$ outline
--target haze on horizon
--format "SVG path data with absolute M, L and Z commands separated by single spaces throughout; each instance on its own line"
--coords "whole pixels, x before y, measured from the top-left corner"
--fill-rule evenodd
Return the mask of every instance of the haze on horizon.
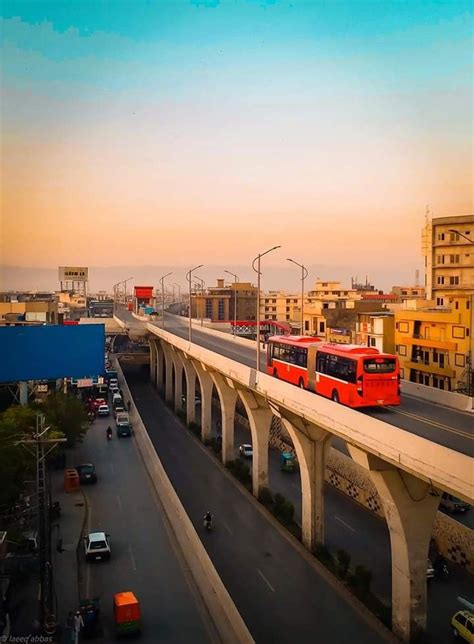
M 253 256 L 278 243 L 284 247 L 267 264 L 274 283 L 283 268 L 295 279 L 284 258 L 324 268 L 323 279 L 368 275 L 377 286 L 413 282 L 415 269 L 421 267 L 420 238 L 427 203 L 434 217 L 472 213 L 472 15 L 470 2 L 341 0 L 337 2 L 180 0 L 158 3 L 136 0 L 110 4 L 95 0 L 89 2 L 5 0 L 2 5 L 2 207 L 0 264 L 54 270 L 58 265 L 115 266 L 249 266 Z

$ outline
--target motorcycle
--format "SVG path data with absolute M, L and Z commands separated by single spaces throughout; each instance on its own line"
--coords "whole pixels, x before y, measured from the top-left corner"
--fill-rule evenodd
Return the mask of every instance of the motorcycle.
M 208 532 L 212 530 L 212 518 L 210 518 L 206 515 L 204 518 L 204 526 Z
M 107 439 L 109 442 L 112 438 L 112 430 L 109 428 L 106 433 Z

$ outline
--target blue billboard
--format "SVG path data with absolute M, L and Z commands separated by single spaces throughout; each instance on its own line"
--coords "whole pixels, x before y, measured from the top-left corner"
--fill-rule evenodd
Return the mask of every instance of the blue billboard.
M 18 326 L 0 327 L 0 383 L 34 380 L 50 380 L 66 377 L 84 378 L 104 374 L 105 328 L 103 324 L 69 326 L 55 325 L 33 326 Z

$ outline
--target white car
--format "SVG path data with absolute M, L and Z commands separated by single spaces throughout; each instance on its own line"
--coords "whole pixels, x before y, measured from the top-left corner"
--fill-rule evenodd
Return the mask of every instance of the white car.
M 93 532 L 84 537 L 84 547 L 86 560 L 97 560 L 110 559 L 111 553 L 109 535 L 103 532 Z
M 239 451 L 241 456 L 245 458 L 252 458 L 253 456 L 253 448 L 251 444 L 243 444 L 239 446 Z
M 97 415 L 100 416 L 109 416 L 110 414 L 110 410 L 108 405 L 106 404 L 102 404 L 98 407 L 97 411 Z

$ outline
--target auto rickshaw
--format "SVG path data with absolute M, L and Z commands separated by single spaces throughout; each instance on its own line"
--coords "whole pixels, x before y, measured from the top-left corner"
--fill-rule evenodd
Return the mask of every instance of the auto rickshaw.
M 298 467 L 297 462 L 295 457 L 292 453 L 288 452 L 283 452 L 280 456 L 280 470 L 288 472 L 292 472 L 296 471 Z
M 139 602 L 133 592 L 127 591 L 114 594 L 113 611 L 114 615 L 115 631 L 117 636 L 135 634 L 139 634 L 141 630 L 141 614 Z

